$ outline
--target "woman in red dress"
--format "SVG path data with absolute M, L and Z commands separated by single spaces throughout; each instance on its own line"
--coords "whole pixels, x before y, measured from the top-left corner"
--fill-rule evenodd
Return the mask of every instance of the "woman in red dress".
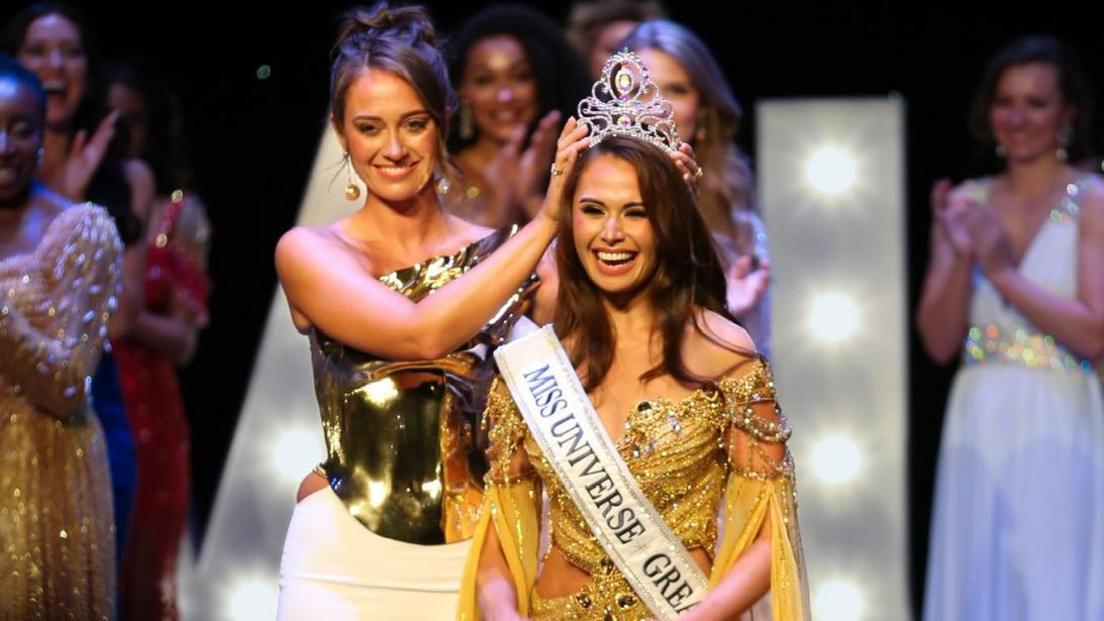
M 144 307 L 131 334 L 115 347 L 126 411 L 136 441 L 137 475 L 131 530 L 123 553 L 121 618 L 131 620 L 178 620 L 176 601 L 176 570 L 178 553 L 187 523 L 190 485 L 190 432 L 175 369 L 189 361 L 195 350 L 197 333 L 207 322 L 207 297 L 206 252 L 209 229 L 201 202 L 193 195 L 182 190 L 188 182 L 174 137 L 169 90 L 153 81 L 158 72 L 136 62 L 111 66 L 109 73 L 108 104 L 120 113 L 120 122 L 128 131 L 127 155 L 144 158 L 152 168 L 158 192 L 147 217 L 147 250 L 144 280 Z

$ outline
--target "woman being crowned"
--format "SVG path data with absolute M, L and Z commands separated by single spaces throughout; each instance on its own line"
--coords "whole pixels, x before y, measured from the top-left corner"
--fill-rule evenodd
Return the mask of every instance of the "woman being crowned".
M 557 161 L 552 175 L 566 174 L 556 256 L 560 292 L 553 325 L 534 332 L 496 352 L 499 371 L 484 415 L 490 439 L 484 506 L 462 582 L 459 619 L 729 619 L 745 613 L 778 621 L 808 619 L 809 605 L 798 527 L 793 463 L 786 446 L 791 430 L 778 408 L 771 372 L 746 333 L 724 311 L 725 275 L 692 193 L 670 155 L 680 146 L 669 103 L 660 97 L 639 57 L 624 51 L 610 58 L 590 97 L 579 104 L 580 121 L 589 127 L 591 145 L 571 167 Z M 548 511 L 542 521 L 542 499 L 546 494 Z

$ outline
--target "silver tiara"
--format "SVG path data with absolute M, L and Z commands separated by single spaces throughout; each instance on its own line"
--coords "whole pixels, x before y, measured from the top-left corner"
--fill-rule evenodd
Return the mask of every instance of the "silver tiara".
M 641 58 L 626 48 L 610 57 L 604 65 L 600 78 L 593 85 L 591 95 L 579 102 L 578 113 L 580 122 L 588 126 L 591 146 L 610 136 L 621 135 L 644 140 L 668 152 L 677 151 L 681 143 L 674 120 L 672 105 L 660 95 L 658 87 L 651 79 L 647 68 Z

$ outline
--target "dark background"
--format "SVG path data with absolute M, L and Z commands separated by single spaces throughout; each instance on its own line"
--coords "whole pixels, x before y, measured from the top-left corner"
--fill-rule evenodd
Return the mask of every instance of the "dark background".
M 207 204 L 214 227 L 211 267 L 214 284 L 211 318 L 193 365 L 181 373 L 193 431 L 194 499 L 197 534 L 202 534 L 247 385 L 261 331 L 276 284 L 272 256 L 275 240 L 294 222 L 326 114 L 328 56 L 338 12 L 348 4 L 322 1 L 283 8 L 274 2 L 247 7 L 194 6 L 183 2 L 106 7 L 99 3 L 82 6 L 108 57 L 142 56 L 159 62 L 182 96 L 197 188 Z M 800 6 L 786 2 L 725 4 L 724 12 L 714 3 L 669 2 L 671 16 L 694 29 L 712 46 L 747 114 L 739 142 L 746 152 L 754 154 L 754 104 L 759 99 L 778 98 L 901 94 L 907 104 L 908 252 L 910 307 L 914 307 L 925 264 L 929 221 L 927 195 L 931 182 L 942 175 L 958 179 L 992 170 L 993 159 L 972 142 L 965 126 L 969 103 L 985 60 L 1000 46 L 1021 34 L 1047 32 L 1060 36 L 1079 52 L 1090 81 L 1100 91 L 1104 41 L 1099 23 L 1077 8 L 1051 3 L 1015 7 L 1012 2 L 987 7 L 961 2 L 948 11 L 916 2 L 902 8 L 885 3 Z M 910 339 L 910 523 L 914 600 L 922 584 L 933 473 L 946 390 L 952 369 L 934 367 L 924 355 L 913 332 Z M 484 2 L 430 3 L 438 23 L 446 32 Z M 565 5 L 530 3 L 562 21 Z M 262 64 L 272 68 L 267 80 L 257 77 Z M 21 4 L 0 10 L 5 20 Z

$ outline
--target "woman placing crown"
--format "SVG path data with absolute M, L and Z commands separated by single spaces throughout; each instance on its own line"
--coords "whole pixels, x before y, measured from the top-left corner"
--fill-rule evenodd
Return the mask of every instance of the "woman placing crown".
M 785 446 L 791 430 L 776 404 L 772 375 L 745 331 L 730 320 L 724 308 L 725 280 L 718 256 L 681 172 L 668 155 L 680 146 L 669 105 L 659 95 L 639 57 L 625 51 L 609 59 L 590 97 L 579 104 L 580 121 L 590 128 L 591 144 L 565 176 L 556 258 L 561 284 L 554 324 L 501 348 L 496 355 L 501 376 L 493 386 L 484 418 L 490 430 L 490 469 L 486 479 L 484 503 L 461 589 L 460 619 L 727 619 L 750 609 L 766 609 L 775 621 L 808 618 L 807 594 L 797 520 L 793 462 Z M 541 520 L 542 490 L 548 497 L 548 519 Z
M 316 390 L 327 446 L 327 459 L 304 480 L 288 531 L 281 564 L 279 619 L 437 619 L 452 616 L 461 572 L 481 502 L 482 462 L 473 421 L 483 409 L 492 373 L 485 351 L 504 340 L 528 302 L 532 270 L 556 232 L 557 193 L 564 177 L 553 177 L 546 205 L 528 225 L 514 233 L 484 229 L 444 213 L 432 180 L 449 170 L 443 144 L 455 99 L 432 25 L 421 7 L 388 8 L 381 4 L 372 10 L 354 9 L 346 14 L 335 49 L 331 87 L 332 123 L 352 168 L 368 189 L 357 211 L 325 227 L 297 227 L 280 238 L 275 261 L 296 327 L 309 337 Z M 566 171 L 585 142 L 585 131 L 569 121 L 561 135 L 557 163 Z M 354 184 L 349 197 L 360 196 Z

